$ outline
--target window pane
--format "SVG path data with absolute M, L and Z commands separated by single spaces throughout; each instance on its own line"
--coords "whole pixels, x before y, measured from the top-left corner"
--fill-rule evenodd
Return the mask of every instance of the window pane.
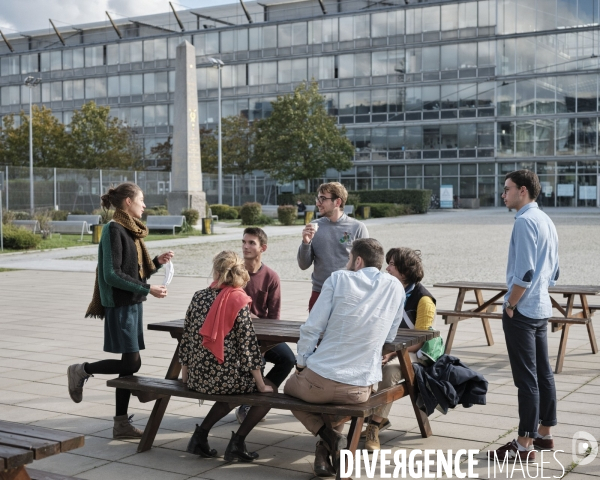
M 225 53 L 234 52 L 234 30 L 227 30 L 220 33 L 220 52 Z
M 477 140 L 476 125 L 473 123 L 469 124 L 459 125 L 458 130 L 458 142 L 459 148 L 473 148 L 477 146 Z M 463 173 L 461 169 L 461 176 Z
M 155 92 L 155 84 L 154 80 L 155 74 L 153 73 L 148 73 L 144 74 L 144 93 L 147 94 L 154 94 Z
M 291 60 L 282 60 L 278 62 L 278 83 L 291 83 Z
M 111 97 L 115 97 L 119 96 L 119 77 L 114 76 L 108 78 L 108 96 Z
M 354 75 L 354 54 L 349 54 L 345 55 L 341 55 L 337 56 L 338 74 L 338 78 L 352 78 Z
M 576 75 L 570 75 L 572 76 L 557 77 L 556 81 L 557 85 L 557 113 L 571 112 L 575 112 L 576 108 L 574 100 L 576 97 Z
M 534 115 L 535 99 L 535 80 L 526 80 L 524 81 L 520 81 L 516 83 L 516 97 L 515 101 L 516 107 L 516 113 L 518 116 L 527 115 Z
M 99 66 L 103 65 L 103 46 L 97 46 L 95 47 L 85 47 L 85 67 L 90 67 Z
M 361 53 L 355 55 L 354 63 L 355 67 L 354 77 L 367 77 L 371 75 L 371 53 Z
M 119 63 L 119 45 L 117 44 L 106 45 L 106 64 L 109 65 L 115 65 Z
M 149 126 L 155 126 L 155 109 L 154 105 L 150 105 L 152 106 L 144 106 L 144 113 L 143 111 L 144 117 L 144 126 L 148 127 Z
M 308 43 L 307 32 L 307 24 L 304 22 L 292 24 L 292 45 L 296 46 L 301 45 L 305 45 Z
M 597 112 L 597 75 L 578 75 L 577 96 L 577 112 Z
M 354 17 L 354 35 L 356 39 L 364 38 L 368 38 L 370 35 L 370 15 L 359 15 Z
M 277 48 L 277 26 L 269 26 L 267 27 L 262 27 L 262 33 L 263 37 L 262 40 L 262 48 Z
M 168 105 L 156 105 L 155 108 L 155 121 L 157 126 L 164 126 L 168 125 Z
M 428 47 L 422 48 L 422 67 L 423 71 L 440 71 L 440 47 L 436 46 L 437 47 Z
M 440 7 L 438 6 L 421 9 L 423 10 L 422 19 L 422 32 L 436 32 L 440 30 Z
M 478 59 L 477 63 L 478 67 L 494 66 L 496 65 L 495 58 L 495 42 L 479 42 L 477 46 L 478 55 Z
M 595 154 L 596 152 L 597 135 L 596 118 L 577 118 L 577 155 Z
M 265 84 L 273 84 L 277 83 L 277 62 L 268 62 L 262 64 L 262 82 Z
M 139 74 L 137 75 L 131 75 L 130 78 L 131 91 L 131 95 L 141 95 L 143 92 L 143 75 Z
M 554 155 L 554 120 L 538 119 L 536 122 L 536 156 Z
M 83 99 L 84 97 L 84 80 L 74 80 L 73 83 L 73 99 L 77 100 L 79 99 Z
M 477 43 L 463 43 L 458 45 L 458 61 L 460 68 L 477 68 Z
M 340 27 L 339 40 L 342 41 L 349 41 L 354 39 L 353 35 L 354 33 L 353 17 L 351 16 L 339 17 L 339 29 Z
M 141 41 L 135 41 L 137 42 L 132 42 L 129 44 L 130 48 L 130 57 L 129 61 L 132 62 L 138 62 L 142 61 L 143 57 L 143 45 Z
M 162 60 L 167 58 L 167 38 L 159 38 L 154 40 L 154 60 Z
M 166 93 L 168 90 L 168 72 L 161 72 L 155 74 L 155 93 Z
M 406 50 L 406 73 L 417 73 L 421 72 L 421 65 L 422 61 L 421 54 L 421 47 L 416 49 L 412 49 Z
M 458 5 L 455 4 L 451 5 L 442 5 L 441 10 L 441 16 L 444 20 L 442 23 L 442 30 L 446 31 L 449 30 L 454 30 L 458 29 Z
M 422 88 L 422 92 L 423 110 L 440 110 L 440 86 L 423 86 Z
M 277 29 L 278 35 L 278 47 L 282 48 L 283 47 L 290 47 L 292 43 L 292 33 L 291 24 L 284 24 L 282 25 L 278 25 Z
M 50 52 L 42 52 L 40 55 L 40 67 L 41 72 L 45 72 L 50 71 Z
M 123 96 L 127 96 L 131 95 L 130 82 L 130 76 L 126 75 L 125 75 L 118 77 L 119 81 L 120 95 Z
M 376 13 L 371 15 L 371 36 L 374 38 L 383 37 L 387 36 L 388 13 Z
M 296 59 L 292 61 L 292 82 L 300 82 L 307 79 L 307 59 Z
M 441 45 L 441 64 L 442 70 L 457 70 L 458 64 L 458 49 L 456 44 L 449 45 Z

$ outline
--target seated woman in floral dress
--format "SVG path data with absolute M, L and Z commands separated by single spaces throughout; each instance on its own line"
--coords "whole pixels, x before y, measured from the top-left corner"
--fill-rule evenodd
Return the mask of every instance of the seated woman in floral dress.
M 242 289 L 250 279 L 242 260 L 233 251 L 223 251 L 213 258 L 213 282 L 210 287 L 195 293 L 186 314 L 183 336 L 179 348 L 179 360 L 183 367 L 183 379 L 189 389 L 208 394 L 236 394 L 277 391 L 276 387 L 262 377 L 262 357 L 250 315 L 249 304 L 251 300 Z M 251 407 L 237 433 L 233 433 L 224 455 L 225 460 L 229 462 L 235 460 L 251 462 L 258 457 L 258 453 L 246 451 L 245 438 L 256 425 L 268 412 L 269 407 Z M 216 402 L 202 423 L 198 425 L 187 447 L 187 452 L 205 457 L 214 457 L 218 453 L 208 445 L 208 434 L 212 426 L 239 405 L 223 402 Z

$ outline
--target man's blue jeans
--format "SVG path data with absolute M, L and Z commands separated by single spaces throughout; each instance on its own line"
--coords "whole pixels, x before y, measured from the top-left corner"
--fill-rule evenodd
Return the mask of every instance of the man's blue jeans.
M 509 317 L 504 309 L 503 314 L 503 327 L 514 383 L 518 390 L 519 423 L 518 436 L 536 438 L 540 437 L 537 432 L 539 423 L 545 426 L 553 426 L 557 424 L 556 410 L 557 404 L 554 377 L 550 364 L 548 355 L 547 334 L 548 319 L 532 319 L 521 314 L 515 308 L 513 318 Z
M 265 377 L 279 387 L 287 377 L 295 365 L 296 358 L 289 346 L 285 343 L 281 343 L 265 352 L 264 357 L 266 361 L 274 364 L 272 368 Z

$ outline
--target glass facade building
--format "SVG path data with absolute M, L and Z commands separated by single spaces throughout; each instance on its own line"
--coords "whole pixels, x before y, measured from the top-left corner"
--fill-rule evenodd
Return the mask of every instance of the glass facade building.
M 504 173 L 523 167 L 536 170 L 542 182 L 545 206 L 596 206 L 598 202 L 598 79 L 600 71 L 600 0 L 509 0 L 431 1 L 312 0 L 296 2 L 246 3 L 247 16 L 237 4 L 178 12 L 185 32 L 170 13 L 117 22 L 118 33 L 106 22 L 63 33 L 66 45 L 47 32 L 29 32 L 30 37 L 7 36 L 15 52 L 0 44 L 0 116 L 28 109 L 29 93 L 22 80 L 31 73 L 42 77 L 42 86 L 34 91 L 34 103 L 46 105 L 67 125 L 74 110 L 90 99 L 111 107 L 111 112 L 143 135 L 146 152 L 172 134 L 175 47 L 184 38 L 196 47 L 200 125 L 215 129 L 218 118 L 217 70 L 208 63 L 208 56 L 223 59 L 222 116 L 241 114 L 252 120 L 268 117 L 275 97 L 291 92 L 302 80 L 317 80 L 329 112 L 346 131 L 355 148 L 354 167 L 347 172 L 328 171 L 327 180 L 340 180 L 351 190 L 393 188 L 431 188 L 436 193 L 441 185 L 453 185 L 456 196 L 479 199 L 481 206 L 499 206 Z M 146 168 L 161 168 L 161 160 L 147 159 Z

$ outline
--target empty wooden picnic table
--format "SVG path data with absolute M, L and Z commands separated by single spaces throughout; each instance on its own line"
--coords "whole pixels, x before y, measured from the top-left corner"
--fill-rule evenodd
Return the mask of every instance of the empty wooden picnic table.
M 481 319 L 487 342 L 490 346 L 494 344 L 492 333 L 489 323 L 489 319 L 502 319 L 502 313 L 495 313 L 496 308 L 502 305 L 504 297 L 508 291 L 506 283 L 454 281 L 434 284 L 434 287 L 459 289 L 454 310 L 438 310 L 437 314 L 443 317 L 445 323 L 450 325 L 446 343 L 445 353 L 450 353 L 459 322 L 471 318 L 477 318 Z M 591 348 L 593 354 L 599 353 L 592 321 L 593 312 L 600 309 L 600 305 L 591 305 L 588 297 L 600 294 L 600 286 L 558 285 L 549 288 L 550 299 L 554 309 L 558 310 L 561 316 L 550 317 L 549 321 L 552 325 L 552 331 L 562 330 L 556 366 L 555 373 L 562 372 L 568 337 L 569 330 L 572 325 L 586 325 Z M 464 300 L 469 291 L 473 291 L 476 300 Z M 562 295 L 565 300 L 561 303 L 551 295 Z M 474 304 L 477 306 L 469 310 L 464 308 L 465 304 Z M 486 300 L 483 292 L 493 292 L 490 298 Z M 575 303 L 579 297 L 579 304 Z
M 415 345 L 440 335 L 438 331 L 422 331 L 403 329 L 399 329 L 398 334 L 392 343 L 384 345 L 383 353 L 397 352 L 404 379 L 403 388 L 406 388 L 411 400 L 420 430 L 423 437 L 431 436 L 431 429 L 426 414 L 418 408 L 415 387 L 414 371 L 408 353 L 408 347 Z M 253 322 L 255 331 L 263 352 L 275 345 L 283 342 L 297 343 L 300 336 L 300 328 L 305 322 L 298 321 L 263 319 L 254 318 Z M 138 453 L 150 449 L 157 433 L 171 396 L 163 395 L 159 398 L 152 396 L 146 397 L 141 393 L 138 397 L 141 401 L 157 400 L 154 406 L 138 448 Z M 181 371 L 181 366 L 179 362 L 179 343 L 183 334 L 184 319 L 149 324 L 147 329 L 167 332 L 178 341 L 169 367 L 166 374 L 165 379 L 177 379 Z
M 39 479 L 56 480 L 73 478 L 60 475 L 48 473 L 25 467 L 35 460 L 39 460 L 84 446 L 84 436 L 66 432 L 0 420 L 0 480 L 18 480 Z

